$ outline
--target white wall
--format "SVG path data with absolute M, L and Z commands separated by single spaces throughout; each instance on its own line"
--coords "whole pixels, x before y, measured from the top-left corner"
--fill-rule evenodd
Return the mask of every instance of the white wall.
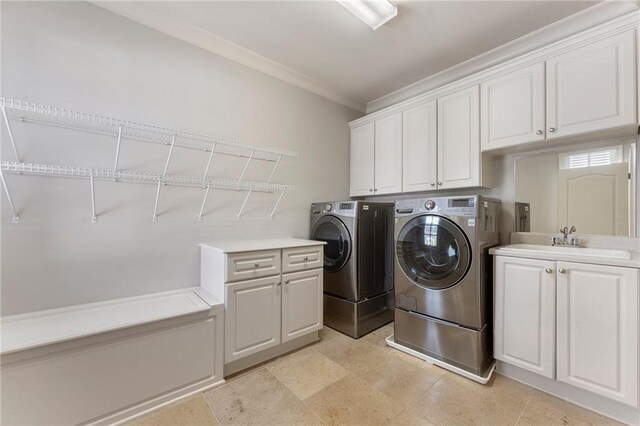
M 241 239 L 278 236 L 308 237 L 308 207 L 314 201 L 348 198 L 349 133 L 347 123 L 361 114 L 155 31 L 88 3 L 66 2 L 2 2 L 2 96 L 75 109 L 140 122 L 234 138 L 299 151 L 300 159 L 283 161 L 273 181 L 296 184 L 297 190 L 286 195 L 272 222 L 267 217 L 276 198 L 271 193 L 252 196 L 241 222 L 234 220 L 245 192 L 221 191 L 211 192 L 204 222 L 195 221 L 204 191 L 198 188 L 163 188 L 160 200 L 160 222 L 151 223 L 155 193 L 153 186 L 105 182 L 96 183 L 96 199 L 99 222 L 92 225 L 88 181 L 6 175 L 22 223 L 12 225 L 10 212 L 3 194 L 1 247 L 2 271 L 1 310 L 4 315 L 197 285 L 199 281 L 199 242 L 217 239 Z M 15 123 L 14 132 L 24 162 L 112 168 L 116 140 Z M 168 148 L 128 143 L 123 145 L 120 168 L 161 172 Z M 207 158 L 206 153 L 180 151 L 174 155 L 169 173 L 196 175 L 203 173 Z M 237 177 L 244 162 L 229 157 L 214 159 L 212 176 Z M 270 172 L 262 165 L 251 166 L 248 179 L 264 178 Z M 3 125 L 2 160 L 14 161 Z

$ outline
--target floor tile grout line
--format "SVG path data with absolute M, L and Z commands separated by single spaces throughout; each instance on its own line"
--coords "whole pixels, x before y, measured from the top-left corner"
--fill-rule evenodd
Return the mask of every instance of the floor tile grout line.
M 218 418 L 215 412 L 211 406 L 209 402 L 209 401 L 204 394 L 204 392 L 200 392 L 201 395 L 204 399 L 206 404 L 216 421 L 218 425 L 220 425 L 222 424 Z
M 515 423 L 515 426 L 517 426 L 530 402 L 534 394 L 534 391 L 532 390 L 522 410 Z

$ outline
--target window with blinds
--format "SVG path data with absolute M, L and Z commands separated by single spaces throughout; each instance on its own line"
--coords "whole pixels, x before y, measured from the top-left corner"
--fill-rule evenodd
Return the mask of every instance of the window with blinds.
M 574 169 L 579 168 L 604 166 L 619 163 L 623 161 L 622 156 L 622 146 L 617 146 L 599 150 L 576 152 L 562 154 L 560 157 L 561 168 L 566 169 Z

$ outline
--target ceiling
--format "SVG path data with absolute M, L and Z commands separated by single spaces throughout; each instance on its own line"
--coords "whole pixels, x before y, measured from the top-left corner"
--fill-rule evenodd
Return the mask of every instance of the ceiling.
M 154 9 L 182 18 L 201 28 L 319 81 L 354 100 L 366 103 L 538 29 L 598 3 L 591 1 L 398 1 L 398 16 L 377 30 L 372 30 L 335 1 L 230 1 L 196 2 L 155 2 Z

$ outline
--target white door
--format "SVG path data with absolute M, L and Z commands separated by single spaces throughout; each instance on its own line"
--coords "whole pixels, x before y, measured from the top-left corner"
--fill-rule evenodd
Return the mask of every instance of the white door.
M 403 158 L 402 169 L 403 173 L 402 182 L 402 192 L 423 191 L 436 189 L 437 175 L 437 104 L 435 100 L 403 111 L 403 122 L 402 145 Z
M 374 183 L 374 122 L 351 129 L 350 154 L 350 196 L 360 196 L 373 195 Z
M 395 114 L 375 121 L 375 180 L 374 193 L 377 195 L 383 194 L 398 193 L 402 191 L 402 113 Z
M 638 269 L 562 262 L 558 262 L 557 329 L 557 378 L 561 381 L 636 407 L 638 403 Z
M 226 284 L 225 299 L 225 363 L 233 361 L 280 344 L 281 338 L 281 299 L 280 290 L 281 276 L 277 276 Z
M 561 227 L 574 225 L 578 233 L 585 234 L 608 235 L 630 236 L 629 205 L 629 166 L 627 162 L 601 166 L 559 170 L 558 177 L 558 223 Z
M 494 358 L 552 379 L 555 372 L 555 310 L 556 288 L 556 261 L 536 260 L 498 256 L 495 259 L 495 295 L 494 318 Z
M 313 270 L 286 274 L 283 275 L 282 296 L 282 341 L 286 342 L 301 336 L 321 329 L 323 322 L 323 269 L 317 269 Z
M 548 139 L 630 125 L 637 123 L 634 51 L 634 31 L 629 31 L 576 49 L 547 60 L 546 68 L 547 82 L 547 135 Z
M 479 98 L 479 86 L 474 86 L 438 99 L 438 188 L 445 189 L 479 186 L 480 182 Z
M 545 66 L 542 62 L 497 77 L 481 84 L 481 145 L 482 151 L 511 146 L 538 141 L 545 139 Z

